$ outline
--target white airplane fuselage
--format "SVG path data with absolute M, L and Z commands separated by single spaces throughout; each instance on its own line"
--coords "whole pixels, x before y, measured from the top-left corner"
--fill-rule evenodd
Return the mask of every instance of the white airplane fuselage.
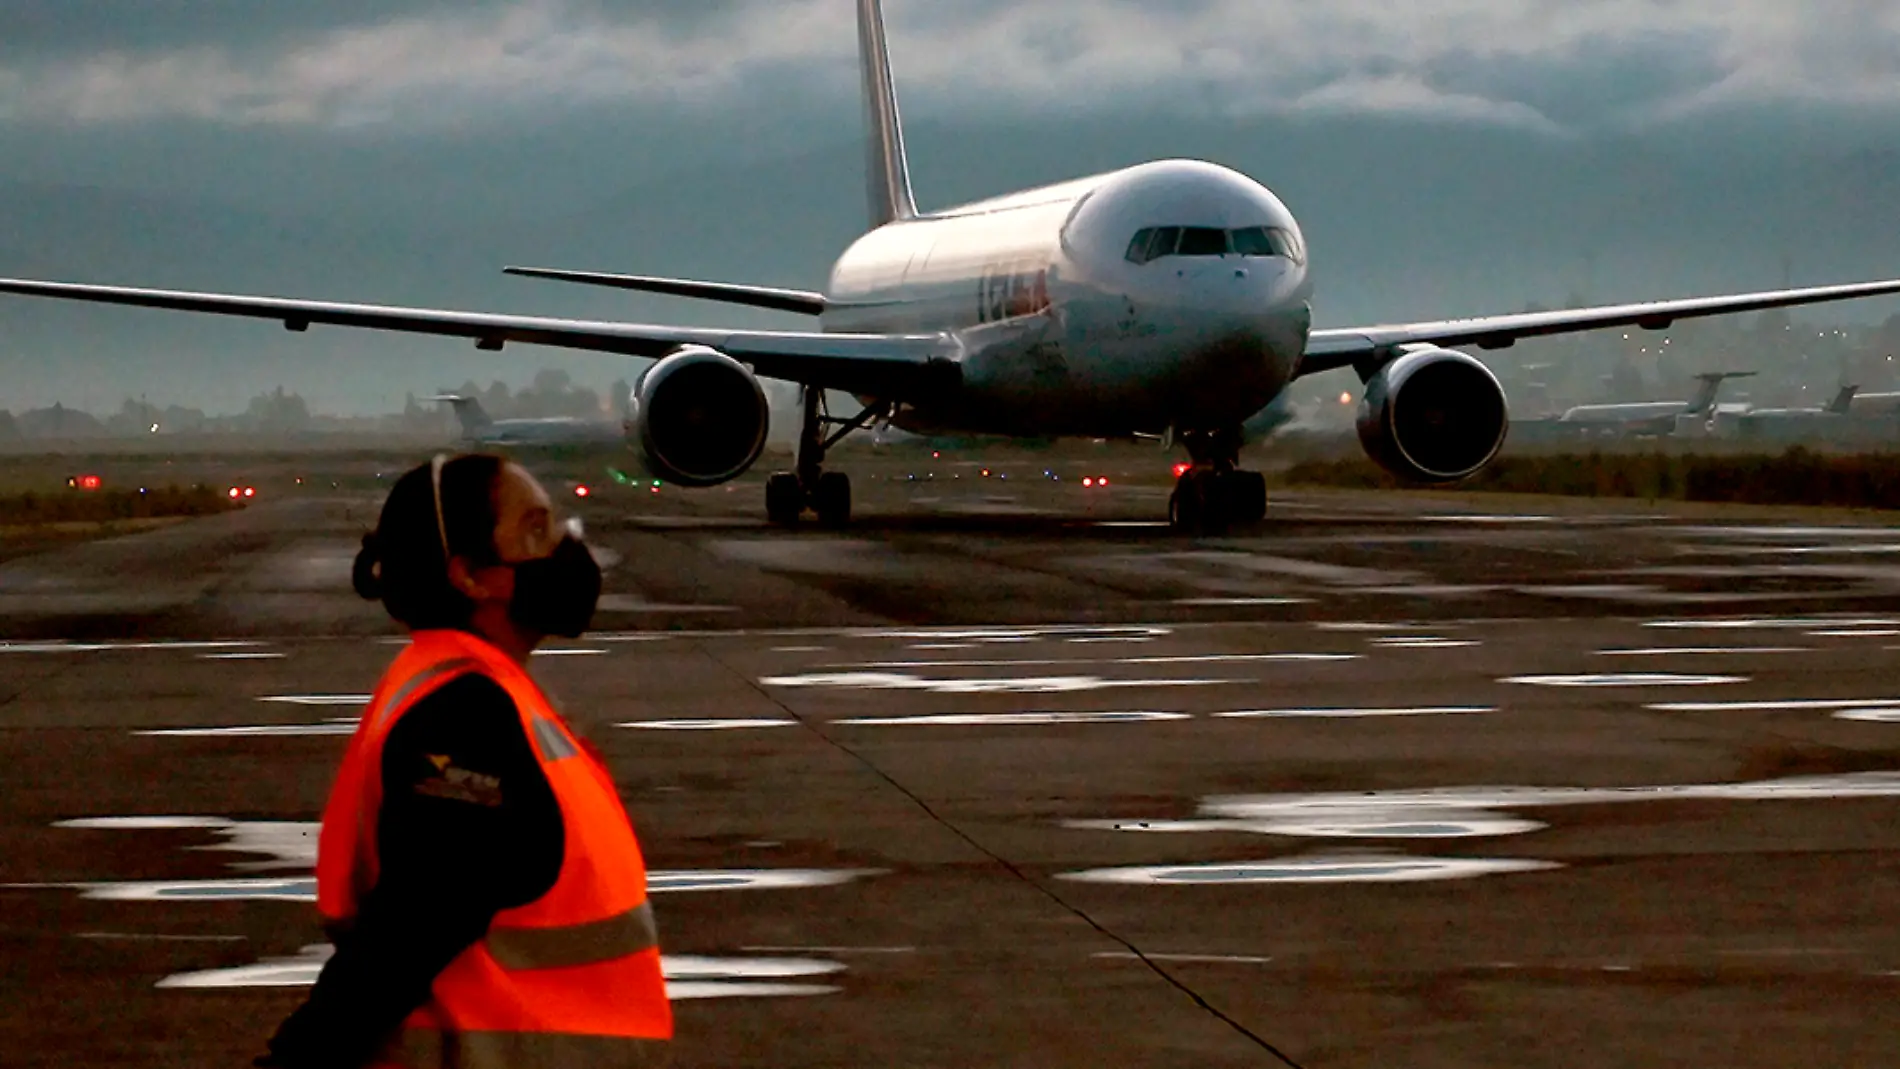
M 886 224 L 865 234 L 842 254 L 831 273 L 821 325 L 828 332 L 950 333 L 962 349 L 962 387 L 950 395 L 906 404 L 893 422 L 921 433 L 955 432 L 1099 437 L 1236 427 L 1274 399 L 1293 378 L 1310 329 L 1311 286 L 1298 225 L 1285 205 L 1262 185 L 1232 170 L 1202 161 L 1161 161 Z M 1283 255 L 1197 250 L 1142 261 L 1130 251 L 1135 236 L 1161 227 L 1227 233 L 1264 228 L 1292 238 Z

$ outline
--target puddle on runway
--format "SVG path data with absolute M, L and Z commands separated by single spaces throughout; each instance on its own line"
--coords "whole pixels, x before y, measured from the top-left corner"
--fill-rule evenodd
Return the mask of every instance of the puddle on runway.
M 1091 959 L 1106 960 L 1143 961 L 1162 963 L 1252 964 L 1268 964 L 1272 958 L 1263 956 L 1152 952 L 1139 953 L 1123 950 L 1095 952 L 1090 955 Z
M 842 663 L 825 666 L 830 668 L 888 670 L 991 667 L 1050 667 L 1096 665 L 1145 665 L 1207 663 L 1319 663 L 1363 659 L 1364 655 L 1355 653 L 1253 653 L 1247 654 L 1160 655 L 1113 658 L 1077 658 L 955 659 L 876 661 Z
M 798 726 L 800 721 L 790 719 L 701 718 L 671 719 L 621 722 L 614 725 L 620 728 L 635 729 L 688 731 L 760 729 Z
M 1176 886 L 1195 885 L 1274 883 L 1400 883 L 1474 878 L 1487 875 L 1540 871 L 1561 868 L 1558 863 L 1521 859 L 1428 858 L 1399 855 L 1355 855 L 1351 856 L 1292 858 L 1258 862 L 1143 866 L 1098 869 L 1059 874 L 1057 878 L 1085 882 Z
M 662 955 L 662 968 L 670 1001 L 718 998 L 815 996 L 835 993 L 841 989 L 833 985 L 786 982 L 841 973 L 847 968 L 841 963 L 809 958 L 777 957 L 734 957 L 699 955 Z M 328 944 L 306 946 L 296 957 L 270 958 L 248 966 L 177 973 L 160 980 L 154 986 L 166 989 L 220 990 L 248 988 L 311 987 L 334 950 Z
M 1750 677 L 1727 675 L 1704 675 L 1669 673 L 1600 673 L 1602 674 L 1534 675 L 1505 677 L 1499 682 L 1554 687 L 1631 687 L 1723 685 L 1748 682 Z
M 1773 654 L 1811 652 L 1813 647 L 1778 646 L 1728 647 L 1722 646 L 1701 646 L 1697 647 L 1658 647 L 1612 648 L 1596 650 L 1598 656 L 1628 656 L 1633 657 L 1652 656 L 1728 655 Z
M 1882 723 L 1900 723 L 1900 706 L 1890 706 L 1888 707 L 1859 707 L 1841 710 L 1832 714 L 1835 719 L 1851 721 Z
M 1762 712 L 1853 709 L 1862 708 L 1900 707 L 1900 698 L 1873 698 L 1852 699 L 1796 699 L 1774 700 L 1742 700 L 1727 702 L 1682 702 L 1649 704 L 1644 707 L 1654 711 L 1679 712 Z
M 1173 604 L 1186 607 L 1234 607 L 1279 606 L 1311 603 L 1312 599 L 1286 596 L 1206 596 L 1174 599 Z
M 1900 627 L 1900 621 L 1890 617 L 1871 618 L 1823 617 L 1782 617 L 1680 619 L 1645 621 L 1643 627 L 1663 629 L 1703 629 L 1716 630 L 1785 629 L 1798 630 L 1820 628 Z
M 1740 783 L 1663 785 L 1610 788 L 1466 787 L 1411 790 L 1215 797 L 1202 800 L 1198 820 L 1097 820 L 1064 822 L 1065 828 L 1148 833 L 1240 833 L 1329 838 L 1461 838 L 1523 834 L 1543 829 L 1547 825 L 1515 815 L 1512 810 L 1635 802 L 1693 801 L 1768 801 L 1900 797 L 1900 773 L 1859 773 L 1836 776 L 1800 777 Z
M 1183 687 L 1200 687 L 1254 682 L 1240 679 L 1180 679 L 1176 678 L 1112 679 L 1095 676 L 1006 677 L 1000 678 L 929 678 L 897 673 L 844 672 L 762 677 L 759 682 L 765 686 L 862 690 L 900 690 L 944 694 L 1024 694 L 1073 693 L 1112 689 Z
M 67 829 L 136 831 L 196 829 L 215 831 L 224 842 L 187 848 L 196 851 L 216 851 L 265 855 L 272 860 L 230 863 L 232 868 L 240 870 L 266 870 L 278 868 L 308 868 L 315 865 L 316 858 L 318 823 L 309 821 L 248 821 L 196 816 L 132 816 L 80 818 L 55 822 L 52 827 Z
M 851 637 L 865 639 L 886 639 L 922 642 L 1013 643 L 1076 638 L 1160 638 L 1173 634 L 1173 628 L 1149 625 L 1106 626 L 1069 624 L 1025 627 L 855 629 L 846 633 Z
M 355 733 L 358 723 L 357 718 L 339 718 L 316 723 L 293 724 L 244 725 L 137 730 L 131 733 L 138 736 L 167 737 L 288 737 L 311 736 L 347 736 Z
M 228 641 L 158 640 L 160 641 L 96 642 L 41 641 L 13 642 L 0 641 L 0 654 L 61 654 L 85 652 L 160 650 L 228 650 L 259 647 L 267 644 L 259 641 Z
M 1420 706 L 1416 707 L 1320 707 L 1223 711 L 1210 714 L 1214 718 L 1334 718 L 1389 717 L 1478 714 L 1498 711 L 1496 706 Z
M 1190 714 L 1174 712 L 1071 712 L 1050 711 L 988 714 L 947 714 L 841 719 L 830 722 L 834 724 L 860 726 L 1022 726 L 1062 724 L 1155 722 L 1192 719 Z

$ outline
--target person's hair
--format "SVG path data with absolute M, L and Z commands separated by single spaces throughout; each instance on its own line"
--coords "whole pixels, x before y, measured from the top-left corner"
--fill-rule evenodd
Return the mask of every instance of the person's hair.
M 392 617 L 413 630 L 466 627 L 474 604 L 451 584 L 443 544 L 445 539 L 449 554 L 485 564 L 498 560 L 494 539 L 497 516 L 495 494 L 504 459 L 489 454 L 465 454 L 443 461 L 440 472 L 440 523 L 433 462 L 424 463 L 404 473 L 393 486 L 383 506 L 376 529 L 365 534 L 351 574 L 355 591 L 366 600 L 380 600 Z

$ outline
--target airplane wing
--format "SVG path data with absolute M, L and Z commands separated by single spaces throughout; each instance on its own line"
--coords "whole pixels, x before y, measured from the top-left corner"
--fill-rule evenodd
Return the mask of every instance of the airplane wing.
M 656 293 L 820 316 L 826 309 L 827 301 L 823 294 L 806 291 L 729 283 L 560 269 L 509 266 L 503 269 L 505 274 Z
M 1677 320 L 1900 293 L 1900 279 L 1873 282 L 1589 308 L 1525 313 L 1477 318 L 1313 331 L 1296 376 L 1304 376 L 1348 366 L 1375 369 L 1394 357 L 1401 346 L 1419 344 L 1446 346 L 1474 345 L 1484 349 L 1504 349 L 1522 338 L 1572 333 L 1621 326 L 1635 326 L 1649 330 L 1665 330 Z
M 707 345 L 752 366 L 760 376 L 895 401 L 924 396 L 960 379 L 955 343 L 946 335 L 897 335 L 731 330 L 461 312 L 445 310 L 131 288 L 0 278 L 0 293 L 281 321 L 292 332 L 320 324 L 474 339 L 479 349 L 498 350 L 510 342 L 658 358 L 684 345 Z

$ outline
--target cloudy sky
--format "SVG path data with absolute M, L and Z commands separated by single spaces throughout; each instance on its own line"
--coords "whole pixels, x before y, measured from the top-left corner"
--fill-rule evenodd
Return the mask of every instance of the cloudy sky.
M 1162 155 L 1197 154 L 1239 166 L 1277 188 L 1306 221 L 1322 270 L 1322 321 L 1505 310 L 1582 293 L 1604 299 L 1841 278 L 1900 270 L 1900 241 L 1887 237 L 1900 202 L 1900 3 L 1877 0 L 1327 0 L 890 0 L 890 29 L 922 197 L 933 204 Z M 813 286 L 861 216 L 853 4 L 848 0 L 508 0 L 259 4 L 252 0 L 7 0 L 0 20 L 0 272 L 677 320 L 741 321 L 730 311 L 602 294 L 557 293 L 490 276 L 518 252 L 587 267 L 694 272 Z M 335 408 L 364 408 L 468 374 L 529 374 L 521 356 L 479 358 L 445 342 L 267 337 L 256 324 L 179 325 L 154 314 L 30 309 L 0 302 L 0 408 L 53 401 L 111 407 L 120 387 L 227 408 L 279 381 Z M 605 382 L 625 369 L 563 355 L 548 358 Z

